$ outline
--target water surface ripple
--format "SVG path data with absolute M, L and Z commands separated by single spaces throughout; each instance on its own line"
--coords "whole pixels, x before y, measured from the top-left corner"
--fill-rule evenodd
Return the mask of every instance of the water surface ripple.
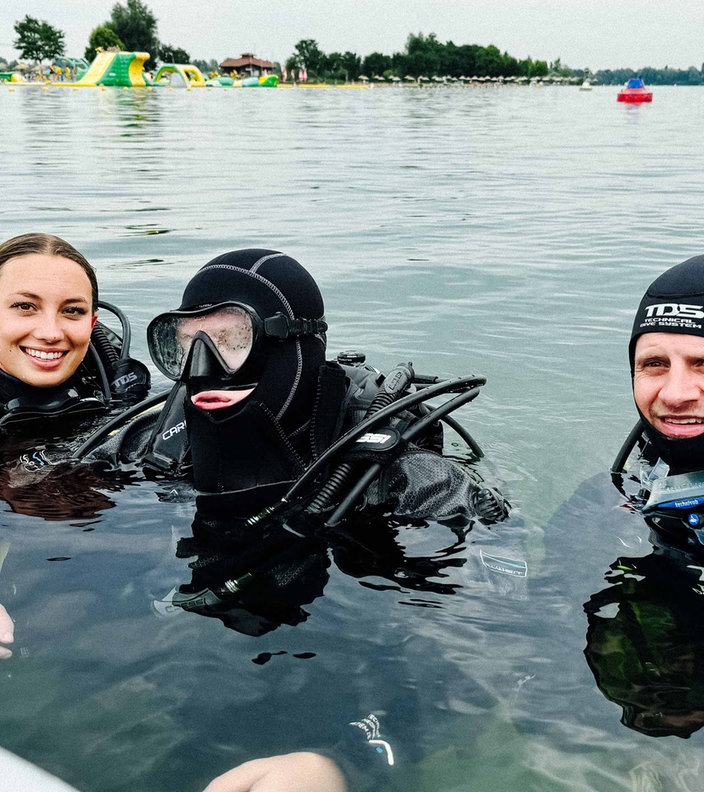
M 60 234 L 84 251 L 97 268 L 103 297 L 124 307 L 134 321 L 134 353 L 147 360 L 144 330 L 154 313 L 175 306 L 190 274 L 216 254 L 245 245 L 281 249 L 298 258 L 317 278 L 325 295 L 331 353 L 356 347 L 381 369 L 407 359 L 426 374 L 484 374 L 489 384 L 460 417 L 487 452 L 481 472 L 508 492 L 517 512 L 511 526 L 472 533 L 461 546 L 439 526 L 397 537 L 407 556 L 433 564 L 432 587 L 413 588 L 414 564 L 390 576 L 347 566 L 338 547 L 323 594 L 302 606 L 302 620 L 256 636 L 190 613 L 158 618 L 152 605 L 191 576 L 185 560 L 175 558 L 175 539 L 189 533 L 194 507 L 145 482 L 102 494 L 98 518 L 48 521 L 4 509 L 0 537 L 11 545 L 0 576 L 0 598 L 16 618 L 17 653 L 2 669 L 2 743 L 89 792 L 198 790 L 212 774 L 253 755 L 312 746 L 344 754 L 348 723 L 376 711 L 399 760 L 378 790 L 502 792 L 513 786 L 542 791 L 700 789 L 699 732 L 688 741 L 651 738 L 620 725 L 620 709 L 601 695 L 584 660 L 583 597 L 603 586 L 601 574 L 620 551 L 614 538 L 584 524 L 558 524 L 567 553 L 554 557 L 549 520 L 583 480 L 606 470 L 634 419 L 625 355 L 632 313 L 647 283 L 664 268 L 703 250 L 701 204 L 703 89 L 657 88 L 652 106 L 621 106 L 612 88 L 399 89 L 235 91 L 50 90 L 0 87 L 2 187 L 1 238 L 36 229 Z M 486 573 L 478 552 L 527 557 L 530 579 L 524 590 Z

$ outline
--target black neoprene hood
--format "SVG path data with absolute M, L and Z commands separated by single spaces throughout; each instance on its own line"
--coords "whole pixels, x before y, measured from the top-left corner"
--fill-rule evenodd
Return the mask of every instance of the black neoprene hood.
M 318 383 L 325 361 L 325 339 L 321 334 L 305 333 L 283 338 L 264 336 L 256 351 L 257 382 L 251 394 L 234 406 L 215 411 L 202 410 L 187 399 L 185 408 L 195 488 L 202 494 L 236 494 L 242 501 L 237 509 L 259 504 L 254 512 L 281 496 L 301 473 L 305 463 L 313 454 L 311 444 L 315 437 L 313 416 L 318 402 Z M 186 287 L 179 311 L 190 311 L 229 302 L 247 305 L 262 321 L 279 313 L 292 320 L 318 320 L 323 318 L 323 301 L 315 280 L 297 261 L 280 252 L 263 249 L 245 249 L 230 252 L 217 257 L 200 269 Z
M 321 293 L 314 279 L 298 261 L 280 252 L 267 249 L 240 249 L 223 254 L 213 259 L 201 268 L 186 286 L 179 310 L 190 310 L 229 301 L 236 301 L 249 306 L 263 319 L 280 313 L 290 318 L 323 319 L 324 307 Z M 311 408 L 309 402 L 320 367 L 325 362 L 325 338 L 310 336 L 306 338 L 288 340 L 284 342 L 266 339 L 260 351 L 262 372 L 255 397 L 265 403 L 280 420 L 285 412 L 295 425 L 300 425 Z
M 213 259 L 202 267 L 186 287 L 179 310 L 190 310 L 233 300 L 250 306 L 256 310 L 263 319 L 281 311 L 291 318 L 319 319 L 323 317 L 324 309 L 322 297 L 317 285 L 311 275 L 294 259 L 280 252 L 264 249 L 242 249 L 223 254 Z
M 650 332 L 666 332 L 704 336 L 704 254 L 691 258 L 671 268 L 654 280 L 648 288 L 637 310 L 631 334 L 630 357 L 632 367 L 636 339 L 642 334 Z

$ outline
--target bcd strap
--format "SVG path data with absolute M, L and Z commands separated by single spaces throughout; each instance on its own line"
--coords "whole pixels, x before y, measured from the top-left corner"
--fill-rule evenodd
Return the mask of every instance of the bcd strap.
M 186 429 L 185 402 L 187 392 L 185 383 L 177 383 L 173 388 L 160 414 L 159 419 L 152 433 L 147 452 L 144 457 L 144 465 L 160 472 L 177 473 L 183 468 L 187 461 L 189 454 L 188 434 Z

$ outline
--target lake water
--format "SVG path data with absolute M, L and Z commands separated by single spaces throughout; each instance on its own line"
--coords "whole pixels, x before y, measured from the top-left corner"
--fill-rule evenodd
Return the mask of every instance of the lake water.
M 253 246 L 283 250 L 301 261 L 317 277 L 326 301 L 330 354 L 353 347 L 382 369 L 411 359 L 418 371 L 442 375 L 481 374 L 489 380 L 478 398 L 458 415 L 486 452 L 477 470 L 507 493 L 516 510 L 508 524 L 471 535 L 461 545 L 441 526 L 398 533 L 401 563 L 351 562 L 338 547 L 322 547 L 319 591 L 298 603 L 278 629 L 184 613 L 158 616 L 159 603 L 174 586 L 191 581 L 190 558 L 176 558 L 176 540 L 189 535 L 195 505 L 152 482 L 128 482 L 77 500 L 73 517 L 51 521 L 4 506 L 0 528 L 7 553 L 0 577 L 0 598 L 16 620 L 16 656 L 0 666 L 0 743 L 88 792 L 200 790 L 211 776 L 251 756 L 313 747 L 343 755 L 362 731 L 347 724 L 375 713 L 397 759 L 375 788 L 444 792 L 501 792 L 512 787 L 541 790 L 700 790 L 701 735 L 655 738 L 621 725 L 621 708 L 601 694 L 583 656 L 587 626 L 581 603 L 604 586 L 603 574 L 622 549 L 615 534 L 592 518 L 588 497 L 576 519 L 561 519 L 561 506 L 582 482 L 606 471 L 634 420 L 626 357 L 632 314 L 647 284 L 663 269 L 701 251 L 704 90 L 658 87 L 651 106 L 621 106 L 613 88 L 569 88 L 306 90 L 80 90 L 0 87 L 2 192 L 1 237 L 37 230 L 60 234 L 84 252 L 97 268 L 103 298 L 124 308 L 133 321 L 135 356 L 148 361 L 144 330 L 152 315 L 178 304 L 183 286 L 194 271 L 219 252 Z M 479 552 L 527 559 L 528 581 L 487 574 Z M 385 759 L 369 749 L 370 774 Z

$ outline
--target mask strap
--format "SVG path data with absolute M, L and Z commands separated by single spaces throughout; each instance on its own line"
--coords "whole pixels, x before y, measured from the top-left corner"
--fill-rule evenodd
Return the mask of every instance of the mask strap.
M 328 330 L 328 324 L 322 319 L 300 319 L 302 318 L 291 319 L 280 312 L 263 320 L 265 336 L 283 340 L 293 337 L 312 336 L 323 334 Z

